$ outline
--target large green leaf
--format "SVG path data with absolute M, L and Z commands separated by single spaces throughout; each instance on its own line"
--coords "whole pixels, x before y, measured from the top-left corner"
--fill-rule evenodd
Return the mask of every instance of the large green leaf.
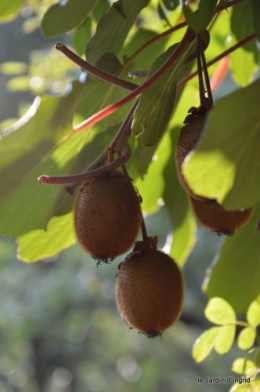
M 156 211 L 159 207 L 158 201 L 162 196 L 165 185 L 165 180 L 163 176 L 163 172 L 166 164 L 172 152 L 170 141 L 168 135 L 165 135 L 155 152 L 152 160 L 149 166 L 147 174 L 143 178 L 139 177 L 136 182 L 136 185 L 143 199 L 142 206 L 143 211 L 147 213 L 152 213 Z M 156 177 L 156 187 L 154 183 Z
M 0 190 L 0 232 L 5 235 L 16 236 L 21 235 L 36 229 L 45 229 L 51 217 L 62 215 L 72 209 L 73 197 L 66 192 L 63 186 L 50 186 L 38 184 L 37 177 L 43 174 L 56 175 L 72 174 L 83 171 L 86 167 L 104 148 L 111 134 L 115 132 L 115 128 L 106 131 L 107 139 L 100 134 L 94 137 L 91 131 L 72 136 L 72 121 L 75 103 L 85 86 L 74 83 L 74 87 L 69 95 L 65 97 L 43 97 L 38 105 L 31 108 L 31 116 L 27 116 L 1 135 L 0 146 L 0 174 L 4 185 Z M 91 141 L 91 147 L 87 144 Z
M 105 53 L 111 52 L 117 54 L 120 50 L 128 33 L 135 21 L 138 14 L 149 2 L 149 0 L 140 0 L 124 1 L 120 0 L 113 3 L 113 4 L 107 13 L 103 14 L 98 23 L 96 31 L 93 37 L 88 43 L 86 47 L 86 57 L 89 62 L 95 64 L 98 59 Z
M 7 0 L 1 0 L 0 5 L 0 21 L 4 21 L 5 22 L 15 17 L 19 12 L 22 6 L 25 2 L 25 0 L 11 0 L 13 1 Z
M 257 38 L 260 43 L 260 4 L 259 0 L 250 0 L 251 4 L 252 19 L 253 27 L 257 37 Z
M 185 162 L 184 169 L 184 175 L 187 181 L 196 194 L 211 198 L 215 198 L 228 209 L 237 209 L 250 207 L 256 204 L 260 199 L 260 189 L 259 185 L 260 171 L 260 124 L 259 111 L 260 89 L 260 79 L 246 88 L 238 90 L 226 97 L 218 101 L 212 110 L 209 117 L 209 121 L 206 125 L 206 132 L 202 141 L 197 150 L 189 155 Z
M 258 59 L 259 57 L 259 52 L 256 45 L 256 41 L 255 39 L 230 54 L 230 67 L 233 73 L 235 81 L 242 86 L 246 86 L 252 80 L 254 72 L 257 70 Z M 232 40 L 230 41 L 230 45 L 233 45 L 249 35 L 253 33 L 252 18 L 250 7 L 250 0 L 244 0 L 244 1 L 232 8 L 231 20 Z
M 85 89 L 83 93 L 76 106 L 76 111 L 78 116 L 77 121 L 82 121 L 109 105 L 114 103 L 120 99 L 127 95 L 126 90 L 113 85 L 109 84 L 90 75 L 88 78 L 87 89 Z M 109 116 L 102 120 L 99 124 L 104 130 L 113 125 L 119 123 L 123 121 L 132 103 L 124 106 L 119 110 L 114 113 L 113 116 Z M 117 75 L 121 76 L 120 73 Z
M 62 35 L 80 25 L 95 5 L 98 0 L 67 0 L 66 2 L 62 1 L 58 3 L 53 5 L 48 9 L 44 15 L 41 23 L 41 27 L 44 35 L 48 38 L 57 36 Z
M 76 240 L 73 225 L 72 213 L 67 214 L 59 217 L 52 218 L 49 222 L 45 231 L 41 229 L 32 231 L 17 238 L 18 246 L 18 258 L 26 262 L 32 262 L 55 256 L 60 251 L 70 246 L 76 242 Z
M 179 89 L 176 92 L 177 82 L 186 76 L 190 72 L 192 65 L 192 61 L 185 65 L 184 64 L 185 60 L 190 52 L 191 48 L 187 47 L 183 54 L 168 71 L 163 74 L 159 80 L 150 87 L 141 95 L 140 102 L 136 111 L 133 123 L 133 133 L 137 135 L 137 134 L 141 133 L 141 137 L 142 143 L 146 146 L 152 146 L 159 142 L 160 139 L 164 133 L 168 124 L 172 117 L 176 106 L 182 94 L 183 89 Z M 155 60 L 151 67 L 147 78 L 149 79 L 154 72 L 163 64 L 176 49 L 177 45 L 175 44 Z
M 215 13 L 215 9 L 217 2 L 217 0 L 200 0 L 199 4 L 198 9 L 196 12 L 192 12 L 192 11 L 188 5 L 186 5 L 184 1 L 182 6 L 184 15 L 188 23 L 192 29 L 198 32 L 206 28 L 212 19 Z
M 172 149 L 172 153 L 169 158 L 163 174 L 165 187 L 164 185 L 163 199 L 167 207 L 173 230 L 173 240 L 171 245 L 170 254 L 177 261 L 179 265 L 183 265 L 190 253 L 196 241 L 196 223 L 193 215 L 191 211 L 187 196 L 181 187 L 178 179 L 175 164 L 174 154 L 177 134 L 176 129 L 173 129 L 169 143 Z
M 255 226 L 260 214 L 260 207 L 258 206 L 250 222 L 233 236 L 226 239 L 223 245 L 219 256 L 206 279 L 205 288 L 208 296 L 212 298 L 217 296 L 223 298 L 233 307 L 236 312 L 246 312 L 249 305 L 259 294 L 260 290 L 259 284 L 260 280 L 260 273 L 259 252 L 258 254 L 260 235 Z

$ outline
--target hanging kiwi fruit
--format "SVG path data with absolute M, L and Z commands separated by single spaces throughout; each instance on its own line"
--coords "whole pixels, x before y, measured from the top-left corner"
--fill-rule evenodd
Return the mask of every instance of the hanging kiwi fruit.
M 211 230 L 220 234 L 230 235 L 234 234 L 235 230 L 243 226 L 249 219 L 252 213 L 252 208 L 232 211 L 224 209 L 215 199 L 206 198 L 196 194 L 191 188 L 185 179 L 183 173 L 183 165 L 186 158 L 190 152 L 196 148 L 202 137 L 208 113 L 213 105 L 213 101 L 211 89 L 204 52 L 201 43 L 200 35 L 198 32 L 197 37 L 197 61 L 199 84 L 199 89 L 201 105 L 198 108 L 194 107 L 190 108 L 186 117 L 177 142 L 176 151 L 176 167 L 179 180 L 181 185 L 187 194 L 194 213 L 200 223 Z
M 116 301 L 119 312 L 123 320 L 131 327 L 150 338 L 158 337 L 177 320 L 180 314 L 182 308 L 184 293 L 184 283 L 182 273 L 175 261 L 169 256 L 161 251 L 154 244 L 154 240 L 157 241 L 157 237 L 149 237 L 145 240 L 137 243 L 131 254 L 120 264 L 116 282 Z
M 115 171 L 110 174 L 106 174 L 87 181 L 80 190 L 75 202 L 74 209 L 74 223 L 77 240 L 84 250 L 100 262 L 107 262 L 128 250 L 133 244 L 136 238 L 141 224 L 142 214 L 140 204 L 140 197 L 134 187 L 130 178 L 125 174 L 118 171 Z
M 252 213 L 252 208 L 248 209 L 234 210 L 225 210 L 217 201 L 213 199 L 209 199 L 201 200 L 194 198 L 189 195 L 189 200 L 196 217 L 201 224 L 213 231 L 219 233 L 217 234 L 233 235 L 236 229 L 241 228 L 249 219 Z

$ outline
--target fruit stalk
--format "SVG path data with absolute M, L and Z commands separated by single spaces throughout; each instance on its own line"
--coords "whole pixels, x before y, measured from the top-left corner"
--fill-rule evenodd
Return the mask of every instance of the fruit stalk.
M 38 178 L 38 180 L 41 184 L 54 185 L 77 184 L 110 172 L 125 164 L 129 159 L 131 155 L 131 150 L 128 144 L 128 140 L 131 134 L 131 124 L 134 112 L 138 104 L 138 100 L 132 105 L 132 106 L 128 114 L 111 143 L 109 145 L 91 165 L 89 166 L 87 171 L 79 174 L 70 175 L 66 176 L 53 176 L 43 175 Z M 102 163 L 108 158 L 109 163 L 101 167 L 97 167 Z M 119 158 L 113 161 L 113 156 L 116 152 L 120 154 Z M 72 194 L 74 189 L 72 185 L 71 187 L 67 187 L 67 191 Z
M 56 49 L 57 49 L 62 52 L 62 53 L 76 64 L 85 70 L 99 78 L 105 81 L 131 91 L 138 87 L 138 85 L 133 83 L 117 77 L 102 70 L 94 66 L 88 62 L 84 60 L 78 56 L 62 43 L 57 43 L 56 45 Z
M 124 98 L 110 105 L 96 113 L 81 123 L 74 127 L 75 134 L 76 133 L 83 130 L 88 128 L 93 125 L 110 115 L 145 91 L 158 80 L 160 79 L 162 75 L 166 72 L 183 53 L 190 43 L 194 38 L 194 32 L 188 27 L 183 38 L 173 53 L 153 75 Z

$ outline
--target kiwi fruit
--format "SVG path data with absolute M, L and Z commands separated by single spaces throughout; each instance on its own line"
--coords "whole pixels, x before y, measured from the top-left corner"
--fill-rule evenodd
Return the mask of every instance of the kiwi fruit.
M 230 236 L 234 234 L 235 230 L 243 226 L 249 219 L 252 213 L 253 209 L 229 210 L 225 210 L 217 201 L 213 199 L 199 200 L 190 196 L 189 197 L 190 203 L 195 214 L 195 215 L 200 223 L 220 235 L 221 234 L 229 235 Z
M 161 335 L 163 331 L 172 325 L 178 318 L 182 308 L 184 293 L 184 283 L 182 273 L 178 266 L 172 258 L 163 252 L 156 249 L 146 249 L 137 252 L 133 251 L 120 266 L 117 277 L 116 284 L 116 299 L 119 312 L 122 318 L 130 327 L 135 329 L 151 338 Z
M 202 132 L 206 119 L 208 109 L 202 106 L 198 108 L 193 107 L 189 109 L 189 114 L 184 121 L 185 125 L 182 127 L 177 143 L 176 150 L 176 167 L 178 176 L 180 183 L 184 190 L 194 198 L 205 199 L 195 194 L 186 181 L 183 175 L 182 168 L 184 161 L 187 156 L 195 147 L 201 136 Z
M 127 251 L 133 244 L 137 236 L 142 220 L 142 214 L 140 204 L 140 198 L 129 177 L 118 171 L 92 179 L 86 182 L 80 191 L 76 199 L 74 207 L 74 224 L 77 240 L 84 250 L 99 262 L 109 262 L 119 255 Z

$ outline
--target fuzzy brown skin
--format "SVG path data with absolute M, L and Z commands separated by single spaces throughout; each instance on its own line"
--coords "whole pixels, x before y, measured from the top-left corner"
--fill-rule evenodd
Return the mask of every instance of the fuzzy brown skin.
M 96 259 L 100 261 L 108 261 L 125 252 L 132 246 L 137 236 L 142 220 L 142 215 L 139 197 L 129 178 L 120 172 L 116 172 L 86 182 L 76 198 L 74 209 L 74 222 L 75 230 L 78 241 L 84 250 Z
M 213 231 L 219 234 L 234 235 L 235 230 L 243 226 L 249 219 L 251 215 L 253 210 L 252 208 L 244 210 L 225 210 L 216 200 L 208 199 L 203 201 L 193 198 L 190 195 L 189 198 L 190 202 L 195 215 L 200 223 Z
M 125 261 L 121 265 L 118 274 L 116 284 L 116 296 L 117 304 L 121 317 L 130 327 L 134 328 L 152 338 L 158 336 L 178 319 L 182 308 L 184 293 L 184 285 L 182 272 L 172 258 L 164 253 L 154 249 L 130 254 Z
M 194 116 L 193 114 L 188 115 L 187 120 L 187 124 L 182 127 L 177 143 L 176 150 L 176 164 L 177 172 L 179 179 L 181 185 L 185 191 L 193 197 L 203 200 L 204 198 L 197 195 L 192 190 L 187 183 L 183 175 L 182 166 L 186 157 L 195 147 L 201 135 L 205 123 L 207 112 L 206 108 L 200 112 L 198 107 L 198 114 Z

